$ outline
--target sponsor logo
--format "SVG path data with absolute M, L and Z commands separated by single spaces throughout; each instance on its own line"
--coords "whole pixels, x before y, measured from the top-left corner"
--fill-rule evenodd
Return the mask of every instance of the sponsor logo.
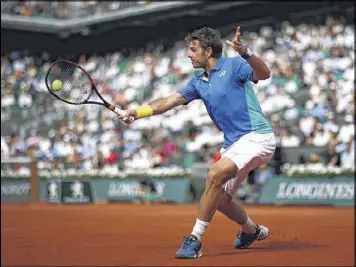
M 226 70 L 225 70 L 221 72 L 219 76 L 222 77 L 226 74 Z
M 289 199 L 287 200 L 296 199 L 323 200 L 327 199 L 340 200 L 350 200 L 354 199 L 354 182 L 325 183 L 307 183 L 293 182 L 289 183 L 283 182 L 279 184 L 278 191 L 276 197 L 278 199 Z
M 111 182 L 109 185 L 108 192 L 108 196 L 111 197 L 131 197 L 142 196 L 142 195 L 139 190 L 139 184 L 133 183 L 119 183 Z M 165 184 L 162 182 L 158 182 L 154 185 L 156 185 L 157 194 L 160 196 L 164 194 Z
M 28 183 L 17 184 L 1 183 L 1 195 L 4 196 L 18 196 L 29 195 L 30 188 L 30 184 Z
M 68 203 L 89 203 L 90 201 L 90 197 L 84 194 L 84 185 L 82 182 L 78 181 L 75 181 L 71 183 L 70 188 L 70 196 L 63 196 L 63 202 Z
M 59 202 L 59 186 L 57 182 L 49 182 L 48 185 L 47 190 L 48 188 L 48 201 L 51 202 Z
M 83 184 L 81 183 L 82 182 L 76 181 L 75 182 L 74 181 L 70 187 L 71 189 L 71 193 L 73 198 L 83 198 L 84 196 L 83 188 Z

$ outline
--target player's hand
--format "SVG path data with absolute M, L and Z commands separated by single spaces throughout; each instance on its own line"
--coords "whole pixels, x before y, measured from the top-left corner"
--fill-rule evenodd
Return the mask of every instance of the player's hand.
M 245 52 L 246 47 L 242 45 L 242 43 L 240 37 L 240 26 L 238 26 L 236 30 L 235 37 L 232 41 L 226 40 L 226 43 L 230 46 L 237 52 L 238 52 L 240 56 L 244 54 Z
M 118 119 L 119 119 L 128 124 L 131 124 L 135 119 L 135 117 L 131 115 L 130 110 L 121 110 L 117 115 Z

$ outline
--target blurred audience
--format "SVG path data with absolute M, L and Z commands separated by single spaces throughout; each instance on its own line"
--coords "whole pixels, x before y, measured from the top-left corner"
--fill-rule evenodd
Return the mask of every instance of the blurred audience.
M 132 7 L 145 5 L 150 3 L 150 1 L 76 1 L 54 1 L 50 2 L 42 1 L 11 1 L 7 2 L 3 2 L 1 6 L 1 13 L 4 14 L 18 15 L 30 17 L 38 17 L 54 19 L 69 19 L 94 15 L 102 14 L 107 12 L 120 10 Z
M 350 140 L 350 141 L 346 143 L 346 149 L 342 152 L 340 157 L 341 165 L 343 168 L 348 169 L 354 169 L 355 165 L 355 161 L 354 152 L 355 144 L 354 140 Z
M 18 128 L 11 134 L 1 134 L 1 153 L 5 156 L 21 156 L 27 154 L 31 147 L 40 161 L 40 168 L 70 168 L 90 170 L 121 163 L 125 167 L 141 168 L 178 165 L 188 168 L 196 161 L 216 162 L 220 157 L 219 149 L 223 142 L 223 136 L 212 123 L 202 102 L 197 101 L 164 114 L 137 121 L 130 125 L 121 125 L 111 111 L 93 105 L 79 106 L 68 105 L 48 95 L 44 80 L 46 71 L 55 59 L 45 52 L 41 55 L 33 56 L 24 50 L 1 55 L 1 103 L 2 123 L 18 121 Z M 262 56 L 272 70 L 272 77 L 257 84 L 255 89 L 263 111 L 272 125 L 278 141 L 282 147 L 297 147 L 301 146 L 328 147 L 327 164 L 350 167 L 354 144 L 350 146 L 354 131 L 354 27 L 345 23 L 343 18 L 328 17 L 323 25 L 311 24 L 293 25 L 284 21 L 277 31 L 268 26 L 261 27 L 259 32 L 243 31 L 243 37 L 254 52 Z M 186 45 L 183 40 L 171 46 L 160 43 L 139 51 L 120 51 L 103 55 L 81 55 L 78 59 L 68 55 L 69 60 L 76 61 L 90 73 L 104 98 L 123 108 L 132 108 L 160 97 L 165 97 L 184 86 L 191 77 L 197 73 L 186 56 Z M 13 13 L 33 16 L 44 14 L 58 18 L 67 18 L 74 15 L 69 12 L 52 13 L 54 3 L 21 1 L 20 6 L 28 11 L 7 8 Z M 116 5 L 112 2 L 83 1 L 70 3 L 66 1 L 56 4 L 62 7 L 76 6 L 80 10 L 90 6 L 104 10 L 103 5 Z M 236 56 L 236 52 L 226 46 L 224 41 L 224 55 L 228 57 Z M 223 39 L 232 39 L 231 34 Z

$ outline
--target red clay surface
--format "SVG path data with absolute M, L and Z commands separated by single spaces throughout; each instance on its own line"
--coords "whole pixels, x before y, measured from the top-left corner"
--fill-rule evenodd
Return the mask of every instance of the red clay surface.
M 302 266 L 335 265 L 354 266 L 354 208 L 313 207 L 286 207 L 246 206 L 250 216 L 256 222 L 269 227 L 270 235 L 266 240 L 253 243 L 248 249 L 236 250 L 232 247 L 238 227 L 218 212 L 208 229 L 203 242 L 203 257 L 195 260 L 182 260 L 174 259 L 175 252 L 181 244 L 183 236 L 191 232 L 195 220 L 197 205 L 153 205 L 105 204 L 83 206 L 39 205 L 1 205 L 1 266 L 62 266 L 114 266 L 127 265 L 184 266 L 188 265 L 197 266 L 252 266 L 272 265 L 277 266 L 297 265 Z

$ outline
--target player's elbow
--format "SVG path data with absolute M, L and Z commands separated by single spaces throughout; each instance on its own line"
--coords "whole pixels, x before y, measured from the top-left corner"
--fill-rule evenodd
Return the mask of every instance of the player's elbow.
M 269 79 L 271 76 L 271 72 L 269 68 L 267 67 L 266 66 L 261 74 L 262 78 L 261 76 L 262 80 L 264 80 Z
M 271 76 L 271 71 L 267 66 L 266 79 L 269 79 Z
M 264 70 L 259 72 L 257 76 L 258 76 L 258 80 L 265 80 L 270 78 L 271 76 L 271 72 L 269 68 L 265 68 Z
M 266 67 L 261 68 L 257 70 L 256 69 L 253 75 L 253 80 L 265 80 L 270 78 L 271 77 L 271 73 L 270 69 L 266 66 Z

